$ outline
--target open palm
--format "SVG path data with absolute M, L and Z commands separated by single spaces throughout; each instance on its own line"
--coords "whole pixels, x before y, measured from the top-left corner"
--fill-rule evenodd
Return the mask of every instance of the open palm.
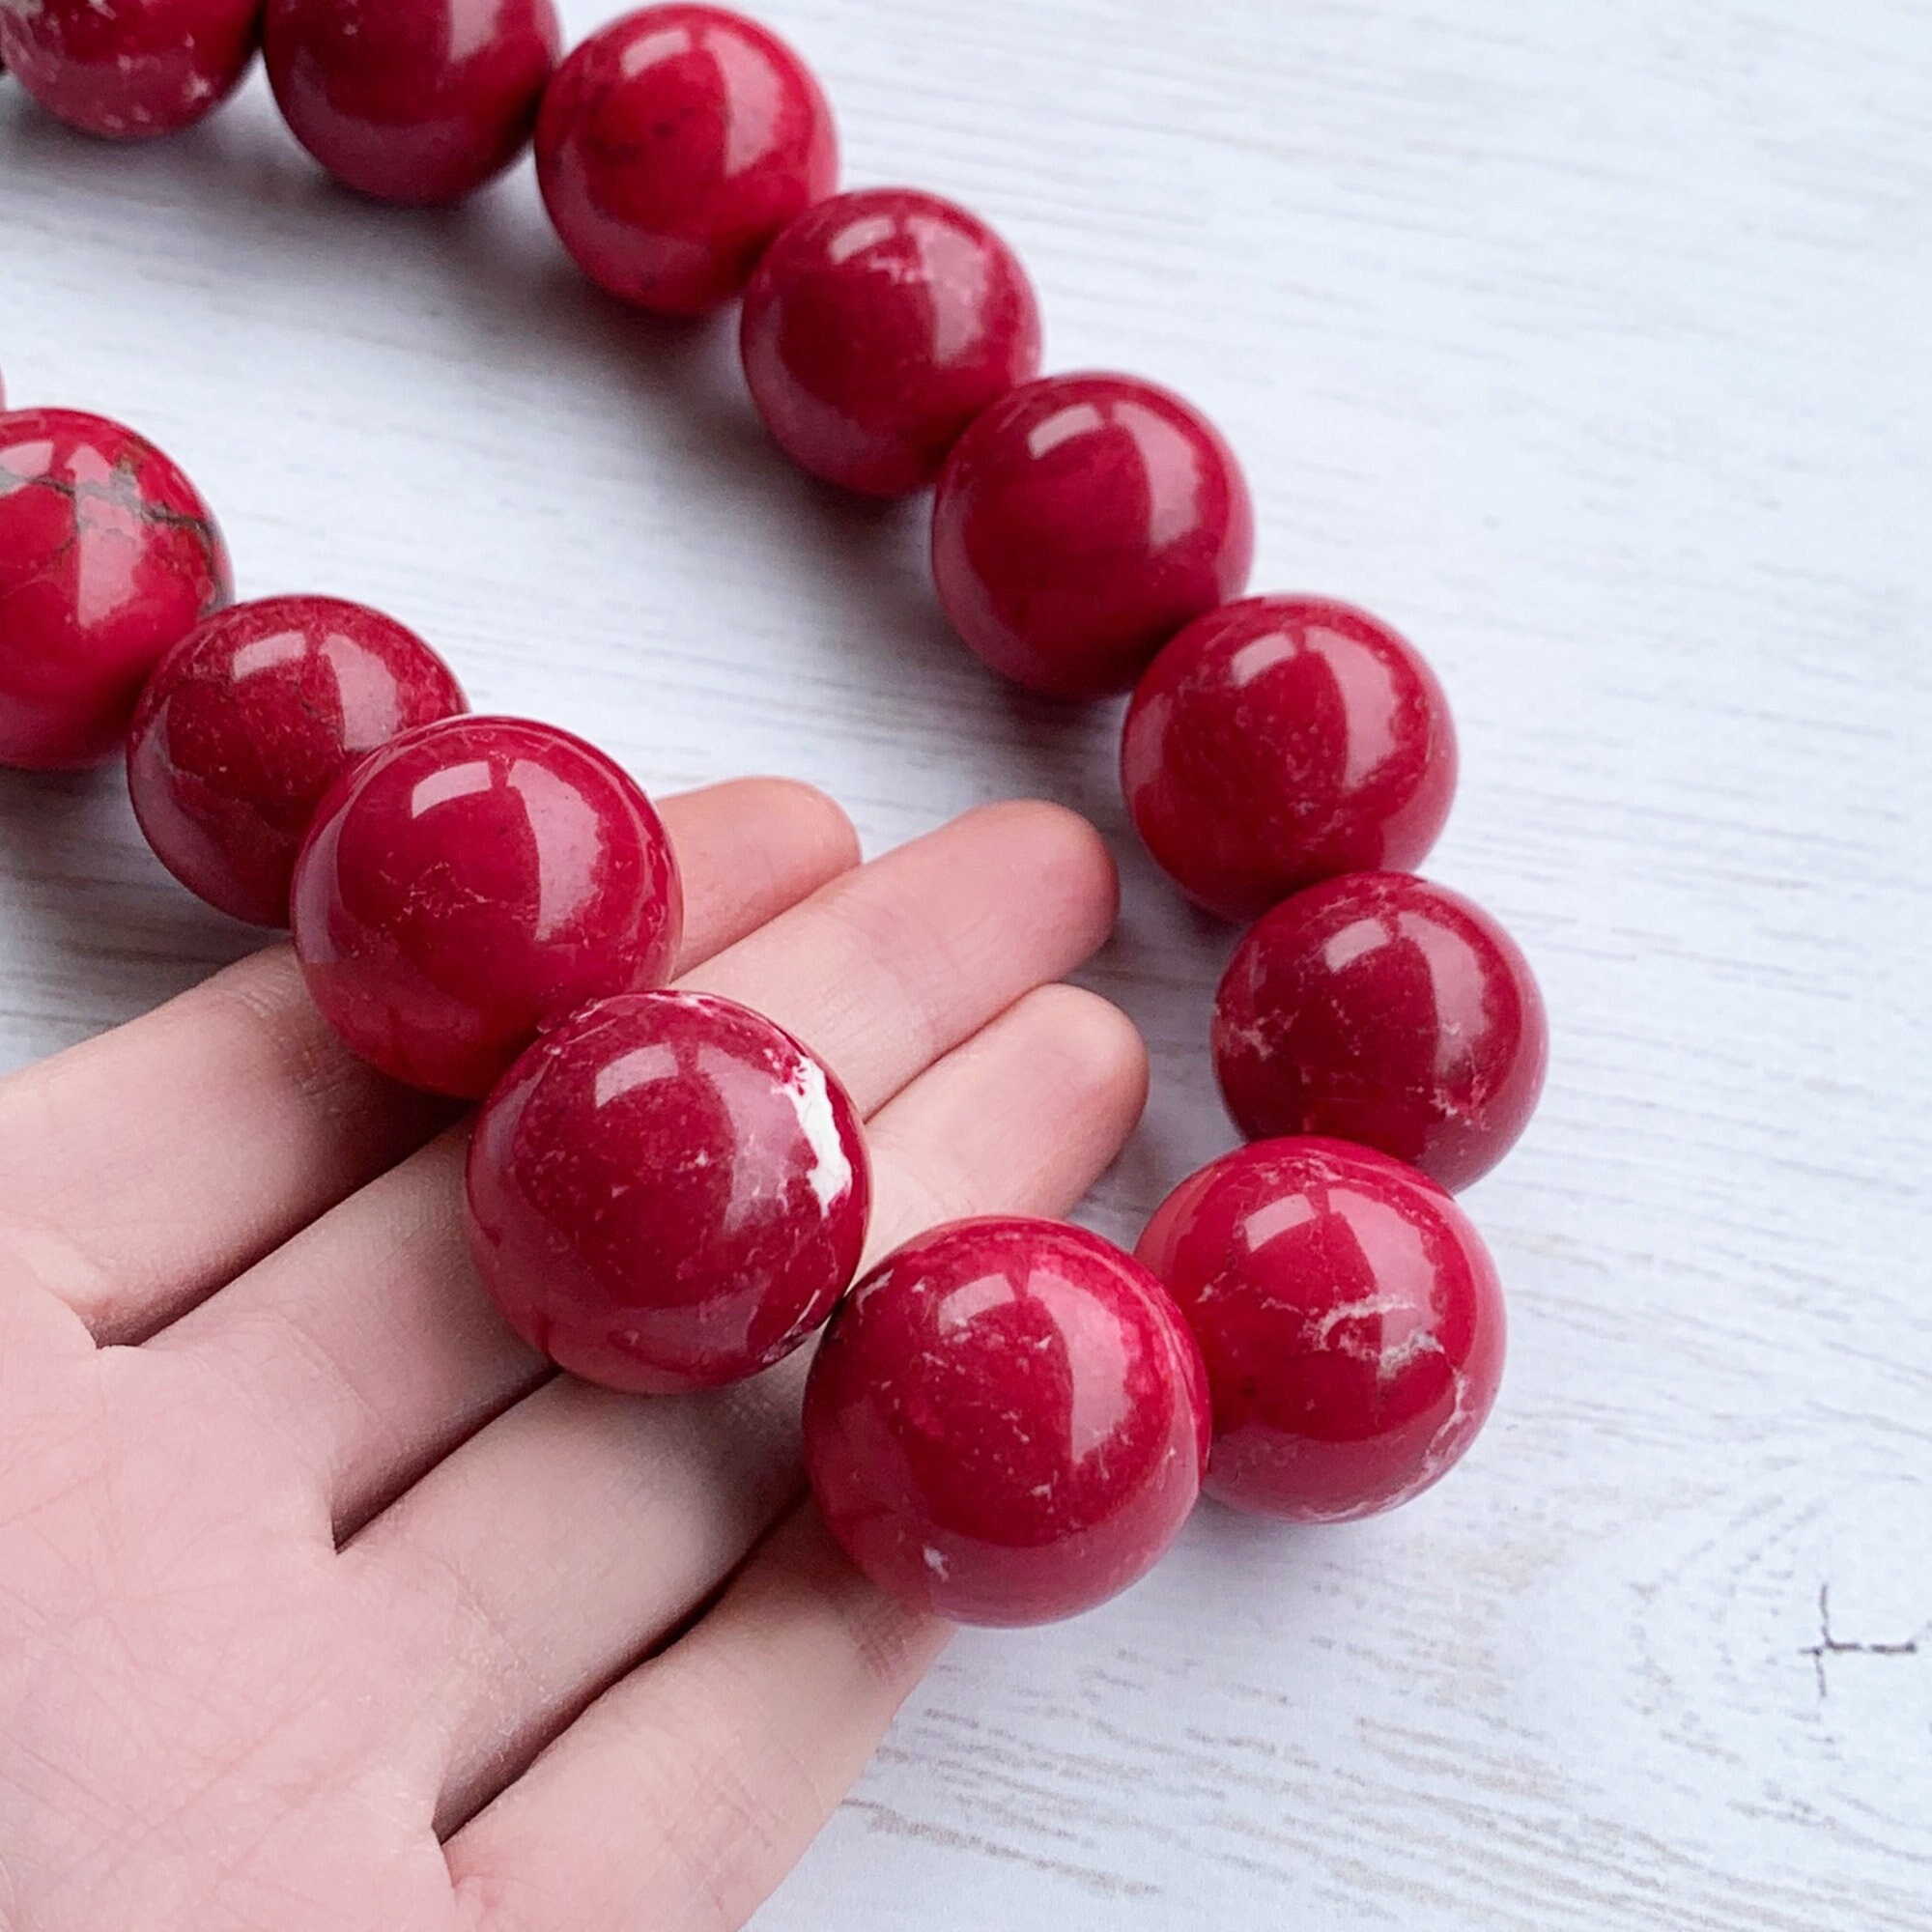
M 946 1633 L 877 1595 L 843 1563 L 799 1496 L 796 1361 L 743 1388 L 684 1400 L 629 1401 L 555 1376 L 495 1317 L 465 1259 L 460 1213 L 461 1125 L 355 1063 L 327 1036 L 281 950 L 245 961 L 149 1017 L 0 1084 L 0 1926 L 19 1932 L 684 1932 L 739 1925 L 811 1838 Z M 874 1254 L 936 1220 L 985 1210 L 1063 1211 L 1109 1161 L 1139 1113 L 1145 1065 L 1132 1029 L 1103 1002 L 1052 983 L 1099 945 L 1114 918 L 1114 875 L 1094 835 L 1053 807 L 989 808 L 862 868 L 843 816 L 805 788 L 753 781 L 667 803 L 689 891 L 688 980 L 761 1008 L 823 1053 L 867 1115 L 877 1176 Z

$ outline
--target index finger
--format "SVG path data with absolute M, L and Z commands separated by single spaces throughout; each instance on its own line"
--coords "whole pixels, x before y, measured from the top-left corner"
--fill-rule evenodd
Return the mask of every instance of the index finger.
M 316 1011 L 285 945 L 245 959 L 146 1016 L 0 1081 L 0 1282 L 23 1280 L 67 1303 L 101 1342 L 138 1340 L 165 1324 L 422 1144 L 452 1114 L 449 1104 L 397 1086 L 348 1053 Z M 751 932 L 858 862 L 857 837 L 839 807 L 809 786 L 753 779 L 664 800 L 660 808 L 681 865 L 687 896 L 684 971 Z

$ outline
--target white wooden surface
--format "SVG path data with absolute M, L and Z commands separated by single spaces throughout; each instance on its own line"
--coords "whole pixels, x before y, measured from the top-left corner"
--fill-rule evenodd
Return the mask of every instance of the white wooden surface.
M 1265 529 L 1258 584 L 1333 589 L 1381 608 L 1434 652 L 1459 707 L 1467 778 L 1436 872 L 1495 905 L 1534 952 L 1558 1026 L 1552 1090 L 1532 1137 L 1472 1196 L 1514 1295 L 1513 1360 L 1500 1413 L 1460 1476 L 1406 1513 L 1357 1529 L 1281 1535 L 1207 1510 L 1155 1579 L 1107 1611 L 1041 1635 L 960 1640 L 834 1828 L 760 1921 L 766 1931 L 1350 1932 L 1904 1932 L 1932 1925 L 1932 901 L 1923 879 L 1931 827 L 1932 21 L 1919 0 L 764 0 L 827 76 L 842 113 L 852 181 L 918 180 L 978 204 L 1023 246 L 1049 304 L 1051 362 L 1144 369 L 1187 389 L 1230 428 L 1255 476 Z M 389 606 L 451 650 L 477 698 L 590 730 L 659 786 L 764 767 L 826 782 L 882 847 L 982 797 L 1048 791 L 1120 831 L 1107 714 L 1073 724 L 1008 698 L 949 644 L 923 591 L 916 518 L 858 511 L 804 486 L 767 454 L 733 384 L 727 333 L 654 327 L 588 297 L 546 235 L 526 171 L 459 213 L 400 215 L 336 196 L 279 132 L 260 81 L 212 127 L 155 151 L 99 149 L 0 98 L 0 358 L 12 394 L 127 416 L 175 450 L 220 506 L 247 592 L 322 587 Z M 247 944 L 158 876 L 110 780 L 0 784 L 0 1056 L 15 1064 L 137 1011 Z M 1128 914 L 1096 981 L 1133 1009 L 1156 1046 L 1158 1093 L 1145 1131 L 1092 1210 L 1126 1236 L 1169 1181 L 1227 1143 L 1203 1053 L 1208 993 L 1228 939 L 1182 914 L 1126 846 Z M 612 8 L 566 5 L 579 33 Z

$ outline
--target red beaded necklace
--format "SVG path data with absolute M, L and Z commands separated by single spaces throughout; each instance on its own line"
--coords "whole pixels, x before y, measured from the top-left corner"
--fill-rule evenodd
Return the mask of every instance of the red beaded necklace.
M 526 1338 L 575 1374 L 646 1395 L 719 1385 L 774 1365 L 824 1325 L 805 1402 L 807 1465 L 830 1527 L 877 1583 L 943 1615 L 993 1624 L 1031 1623 L 1086 1609 L 1139 1577 L 1171 1543 L 1202 1489 L 1262 1515 L 1332 1521 L 1392 1507 L 1437 1480 L 1481 1429 L 1502 1371 L 1503 1303 L 1488 1252 L 1449 1193 L 1490 1170 L 1524 1127 L 1544 1078 L 1546 1021 L 1527 963 L 1487 913 L 1414 874 L 1448 816 L 1457 751 L 1443 692 L 1413 647 L 1367 612 L 1319 597 L 1242 597 L 1255 541 L 1248 488 L 1228 443 L 1186 401 L 1142 379 L 1094 373 L 1041 378 L 1038 304 L 1012 250 L 967 210 L 912 188 L 839 194 L 833 113 L 804 62 L 763 27 L 708 5 L 653 6 L 611 23 L 563 59 L 552 0 L 75 0 L 0 11 L 0 58 L 44 107 L 88 132 L 126 139 L 186 127 L 233 92 L 260 42 L 284 119 L 323 166 L 366 196 L 424 204 L 470 193 L 534 143 L 539 185 L 559 238 L 593 281 L 645 309 L 699 316 L 738 298 L 750 394 L 780 449 L 815 477 L 881 497 L 933 489 L 933 581 L 959 637 L 999 674 L 1064 700 L 1129 691 L 1122 776 L 1131 819 L 1157 863 L 1204 908 L 1251 924 L 1217 994 L 1212 1051 L 1244 1147 L 1179 1184 L 1130 1256 L 1079 1230 L 1015 1219 L 954 1224 L 901 1248 L 854 1286 L 870 1205 L 865 1138 L 849 1096 L 807 1046 L 731 1002 L 664 989 L 683 921 L 677 864 L 648 798 L 601 752 L 553 725 L 469 714 L 456 678 L 427 642 L 378 611 L 322 597 L 236 605 L 215 518 L 169 459 L 123 426 L 57 408 L 0 413 L 0 763 L 40 771 L 94 764 L 124 741 L 136 817 L 161 863 L 213 906 L 259 924 L 288 924 L 312 997 L 352 1049 L 402 1082 L 480 1102 L 467 1177 L 471 1243 L 486 1288 Z

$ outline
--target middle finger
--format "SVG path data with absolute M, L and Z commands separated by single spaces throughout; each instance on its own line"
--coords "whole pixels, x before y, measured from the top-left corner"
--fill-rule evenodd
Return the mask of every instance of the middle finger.
M 265 1430 L 294 1453 L 302 1507 L 327 1512 L 338 1534 L 351 1530 L 547 1374 L 545 1366 L 495 1313 L 469 1264 L 462 1226 L 460 1137 L 449 1135 L 351 1199 L 151 1347 L 259 1412 Z M 871 1114 L 937 1054 L 967 1037 L 1030 987 L 1060 977 L 1094 950 L 1111 927 L 1116 898 L 1112 864 L 1096 835 L 1074 815 L 1045 805 L 986 808 L 832 882 L 695 971 L 686 982 L 747 1001 L 800 1035 L 835 1066 L 863 1113 Z

